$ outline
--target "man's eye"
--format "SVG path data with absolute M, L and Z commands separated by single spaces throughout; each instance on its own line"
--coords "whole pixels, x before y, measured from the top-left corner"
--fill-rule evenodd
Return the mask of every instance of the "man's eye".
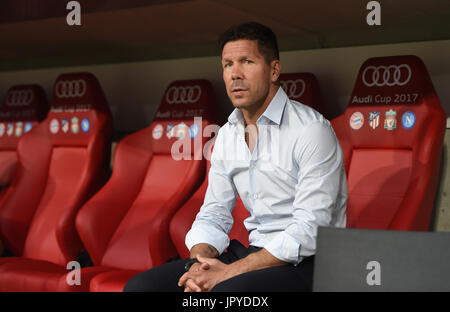
M 224 66 L 225 68 L 230 67 L 231 67 L 231 63 L 226 63 Z
M 251 60 L 246 60 L 244 61 L 248 64 L 253 63 Z

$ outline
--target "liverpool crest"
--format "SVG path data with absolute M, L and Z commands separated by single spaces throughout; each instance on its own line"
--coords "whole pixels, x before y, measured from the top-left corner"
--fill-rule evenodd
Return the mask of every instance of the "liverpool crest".
M 393 110 L 391 109 L 385 113 L 385 117 L 384 128 L 388 130 L 392 130 L 396 129 L 397 122 L 396 117 L 397 113 Z

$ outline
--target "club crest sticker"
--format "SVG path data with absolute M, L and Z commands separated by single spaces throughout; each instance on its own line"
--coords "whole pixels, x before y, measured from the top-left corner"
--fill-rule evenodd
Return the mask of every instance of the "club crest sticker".
M 416 117 L 413 111 L 408 111 L 403 114 L 401 119 L 402 125 L 406 130 L 409 130 L 414 127 L 414 126 L 416 122 Z
M 29 132 L 32 128 L 32 126 L 33 126 L 31 122 L 27 122 L 25 125 L 24 129 L 24 133 L 25 133 Z
M 0 136 L 3 136 L 5 132 L 5 124 L 4 123 L 0 123 Z
M 71 131 L 73 134 L 77 134 L 79 131 L 79 119 L 77 117 L 73 117 L 71 120 Z
M 168 124 L 166 130 L 166 135 L 168 139 L 172 139 L 170 138 L 174 137 L 174 133 L 175 127 L 174 129 L 174 124 Z
M 155 126 L 152 132 L 152 135 L 153 139 L 158 140 L 162 137 L 163 133 L 163 126 L 160 124 L 159 124 Z
M 382 113 L 374 111 L 376 112 L 370 112 L 369 119 L 369 124 L 371 128 L 375 130 L 379 125 L 380 123 L 380 116 L 381 114 Z
M 7 131 L 7 135 L 10 136 L 13 134 L 14 128 L 14 123 L 8 123 L 6 133 Z
M 385 113 L 385 117 L 384 128 L 388 130 L 392 130 L 396 129 L 397 126 L 397 122 L 396 117 L 397 113 L 393 110 L 391 109 Z
M 65 118 L 64 117 L 61 121 L 61 128 L 64 133 L 67 133 L 69 130 L 69 120 Z
M 88 119 L 89 118 L 84 118 L 81 123 L 81 128 L 84 133 L 87 133 L 89 131 L 90 127 L 90 123 Z
M 21 122 L 17 122 L 16 124 L 15 131 L 15 135 L 16 137 L 20 137 L 23 133 L 23 123 Z
M 349 124 L 350 122 L 350 127 L 355 130 L 358 130 L 363 126 L 364 122 L 364 118 L 361 112 L 355 112 L 351 115 L 350 119 Z
M 192 138 L 192 139 L 196 137 L 199 131 L 199 129 L 198 125 L 194 123 L 194 124 L 191 125 L 189 129 L 190 138 Z
M 50 125 L 50 131 L 51 133 L 56 134 L 59 130 L 59 123 L 57 119 L 55 118 L 51 120 Z
M 176 138 L 180 140 L 183 139 L 187 136 L 188 128 L 186 124 L 185 123 L 182 123 L 178 124 L 176 128 L 177 128 L 175 134 Z

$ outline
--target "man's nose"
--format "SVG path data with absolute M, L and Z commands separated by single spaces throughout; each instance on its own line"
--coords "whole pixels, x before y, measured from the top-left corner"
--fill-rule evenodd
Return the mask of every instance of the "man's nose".
M 234 67 L 233 65 L 232 72 L 232 79 L 235 80 L 244 78 L 242 76 L 242 71 L 240 65 L 235 65 Z

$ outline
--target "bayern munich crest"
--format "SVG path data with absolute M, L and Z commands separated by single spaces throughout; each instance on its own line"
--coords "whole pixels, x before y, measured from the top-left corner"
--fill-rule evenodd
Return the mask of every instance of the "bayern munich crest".
M 364 122 L 364 118 L 361 112 L 354 112 L 351 116 L 349 121 L 351 129 L 358 130 L 363 126 Z

